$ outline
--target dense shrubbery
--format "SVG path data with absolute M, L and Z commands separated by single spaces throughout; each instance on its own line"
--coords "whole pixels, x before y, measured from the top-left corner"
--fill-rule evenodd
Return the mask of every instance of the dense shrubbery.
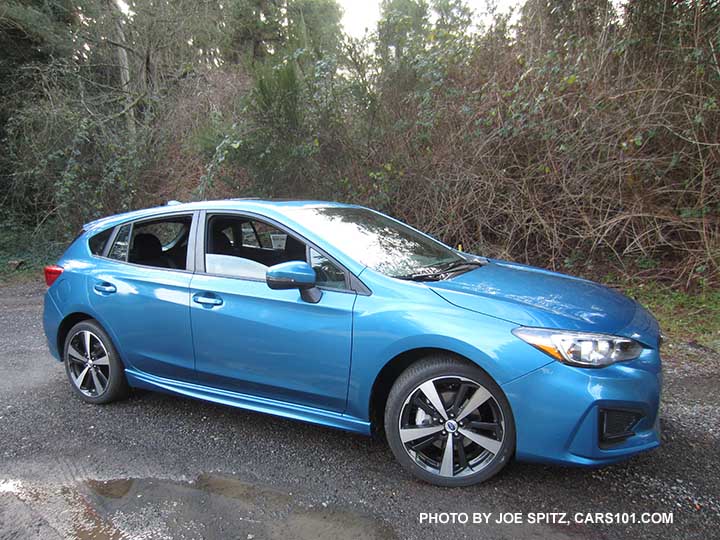
M 658 261 L 676 265 L 686 280 L 694 273 L 708 275 L 720 262 L 718 235 L 720 228 L 720 114 L 716 100 L 720 93 L 720 71 L 714 51 L 718 46 L 720 13 L 700 4 L 667 4 L 672 13 L 663 19 L 661 3 L 633 4 L 623 26 L 608 14 L 597 13 L 598 24 L 579 33 L 573 20 L 556 21 L 541 3 L 527 4 L 523 16 L 527 29 L 554 27 L 549 37 L 521 29 L 516 42 L 495 33 L 479 38 L 455 66 L 448 64 L 428 92 L 399 98 L 394 106 L 396 125 L 409 117 L 416 119 L 403 136 L 388 137 L 386 161 L 404 172 L 398 188 L 407 195 L 398 201 L 397 211 L 413 222 L 426 224 L 447 239 L 555 266 L 575 258 L 608 257 L 620 261 Z M 435 77 L 433 56 L 419 55 L 420 79 Z M 577 13 L 578 26 L 588 22 Z M 395 156 L 409 156 L 399 163 Z
M 13 57 L 15 71 L 28 79 L 23 98 L 5 109 L 2 167 L 5 211 L 23 215 L 34 224 L 45 218 L 72 225 L 99 214 L 173 198 L 257 195 L 349 200 L 380 208 L 467 249 L 559 267 L 592 260 L 624 265 L 629 272 L 672 268 L 673 278 L 684 284 L 716 280 L 720 261 L 720 7 L 715 1 L 627 2 L 618 13 L 607 0 L 527 0 L 514 23 L 499 15 L 479 29 L 460 0 L 385 0 L 378 31 L 359 41 L 340 35 L 338 8 L 332 0 L 237 0 L 225 11 L 205 2 L 189 3 L 197 18 L 191 26 L 178 23 L 180 40 L 152 41 L 153 16 L 170 26 L 182 7 L 139 1 L 132 3 L 134 18 L 102 10 L 91 25 L 60 23 L 60 34 L 70 24 L 77 41 L 89 43 L 89 50 L 66 59 Z M 124 88 L 121 50 L 129 51 Z M 0 10 L 0 32 L 8 33 Z M 112 21 L 123 21 L 119 35 Z M 174 42 L 176 55 L 165 49 Z

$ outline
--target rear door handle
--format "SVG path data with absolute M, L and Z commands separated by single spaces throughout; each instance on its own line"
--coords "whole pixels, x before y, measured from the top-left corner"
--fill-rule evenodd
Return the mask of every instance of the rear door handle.
M 117 289 L 116 289 L 115 285 L 105 282 L 104 282 L 94 284 L 94 289 L 98 292 L 106 294 L 115 293 Z
M 223 304 L 223 300 L 221 298 L 214 296 L 208 296 L 203 293 L 198 293 L 193 296 L 193 301 L 197 303 L 202 305 L 213 306 L 219 306 Z

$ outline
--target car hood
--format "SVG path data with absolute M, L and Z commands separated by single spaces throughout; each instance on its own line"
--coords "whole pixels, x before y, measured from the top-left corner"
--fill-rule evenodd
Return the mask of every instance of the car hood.
M 447 280 L 427 283 L 430 288 L 444 299 L 456 306 L 526 326 L 553 328 L 620 335 L 640 340 L 651 346 L 656 346 L 659 332 L 654 318 L 635 301 L 611 289 L 597 283 L 529 266 L 489 259 L 486 265 Z

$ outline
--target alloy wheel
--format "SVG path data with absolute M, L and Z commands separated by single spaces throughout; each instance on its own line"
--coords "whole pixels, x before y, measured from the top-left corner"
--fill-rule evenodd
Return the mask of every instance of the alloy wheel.
M 65 361 L 68 362 L 68 368 L 71 380 L 77 389 L 86 396 L 95 398 L 101 396 L 107 389 L 110 378 L 110 362 L 107 351 L 101 340 L 93 333 L 87 330 L 82 330 L 72 335 L 68 344 Z
M 405 450 L 415 463 L 430 473 L 449 478 L 457 478 L 477 473 L 487 467 L 501 450 L 505 433 L 505 425 L 500 406 L 492 393 L 481 384 L 466 377 L 454 376 L 442 376 L 423 382 L 409 394 L 403 405 L 399 421 L 399 434 Z

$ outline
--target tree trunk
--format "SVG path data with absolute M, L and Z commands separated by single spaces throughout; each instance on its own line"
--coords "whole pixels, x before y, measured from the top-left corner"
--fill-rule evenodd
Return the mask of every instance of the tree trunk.
M 116 47 L 121 86 L 122 91 L 126 93 L 125 104 L 125 118 L 128 132 L 131 138 L 135 137 L 136 132 L 133 97 L 131 93 L 131 81 L 129 60 L 126 48 L 126 40 L 121 21 L 122 13 L 119 6 L 115 0 L 107 0 L 110 15 L 114 22 L 116 37 L 116 41 L 120 46 Z

